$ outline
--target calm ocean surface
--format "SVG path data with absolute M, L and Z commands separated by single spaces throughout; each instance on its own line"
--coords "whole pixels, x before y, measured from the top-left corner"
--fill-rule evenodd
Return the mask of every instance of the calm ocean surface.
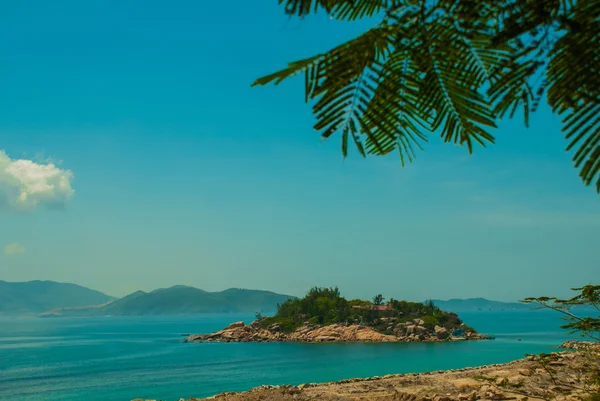
M 331 381 L 347 378 L 465 367 L 510 361 L 526 354 L 552 351 L 564 340 L 572 337 L 557 327 L 562 323 L 556 314 L 548 311 L 479 311 L 459 314 L 465 322 L 481 332 L 494 334 L 497 340 L 430 344 L 336 344 L 224 343 L 186 344 L 181 342 L 183 333 L 202 333 L 214 331 L 236 320 L 252 321 L 253 316 L 217 315 L 207 316 L 71 318 L 61 319 L 18 319 L 0 318 L 0 400 L 72 400 L 125 401 L 140 397 L 170 401 L 181 398 L 209 396 L 224 391 L 245 390 L 263 384 L 291 384 Z

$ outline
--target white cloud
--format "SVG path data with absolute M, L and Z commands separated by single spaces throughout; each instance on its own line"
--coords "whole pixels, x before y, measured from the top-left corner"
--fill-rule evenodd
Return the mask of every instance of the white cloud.
M 26 211 L 35 209 L 38 205 L 44 205 L 48 207 L 62 207 L 75 193 L 71 186 L 71 182 L 73 175 L 71 171 L 58 168 L 55 164 L 51 163 L 44 164 L 25 159 L 11 159 L 4 151 L 0 150 L 0 208 L 4 206 L 10 209 Z
M 18 243 L 13 243 L 6 245 L 4 248 L 4 254 L 7 255 L 14 255 L 23 254 L 26 252 L 26 248 L 22 245 Z

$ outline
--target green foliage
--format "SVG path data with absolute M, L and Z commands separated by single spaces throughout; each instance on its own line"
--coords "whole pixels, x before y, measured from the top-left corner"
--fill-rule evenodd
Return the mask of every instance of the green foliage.
M 290 333 L 294 331 L 301 326 L 301 323 L 289 317 L 280 317 L 274 316 L 276 317 L 269 317 L 263 318 L 260 322 L 260 327 L 266 329 L 271 328 L 274 324 L 278 326 L 280 331 L 283 332 Z
M 596 341 L 600 341 L 600 315 L 595 317 L 580 317 L 571 312 L 571 308 L 576 305 L 586 305 L 591 306 L 600 313 L 600 285 L 585 285 L 587 286 L 571 289 L 580 293 L 569 299 L 561 299 L 554 297 L 550 297 L 526 298 L 521 302 L 538 304 L 542 308 L 547 308 L 558 311 L 563 314 L 563 318 L 567 323 L 560 327 L 570 330 L 572 332 L 577 332 Z
M 450 312 L 445 315 L 448 320 L 454 324 L 458 325 L 462 324 L 462 320 L 459 318 L 457 314 L 453 312 Z
M 348 301 L 349 306 L 354 306 L 369 307 L 373 305 L 371 301 L 358 299 L 355 299 Z
M 573 159 L 586 186 L 594 182 L 600 193 L 600 48 L 600 7 L 596 0 L 278 0 L 288 14 L 303 17 L 321 10 L 338 20 L 351 21 L 363 18 L 379 18 L 376 25 L 359 36 L 328 51 L 306 59 L 290 63 L 287 68 L 255 81 L 254 85 L 276 84 L 296 74 L 304 74 L 306 100 L 314 100 L 315 129 L 325 138 L 341 132 L 342 154 L 347 155 L 349 141 L 353 142 L 360 154 L 384 155 L 397 150 L 402 163 L 413 160 L 417 148 L 427 141 L 427 133 L 439 132 L 445 141 L 465 145 L 470 153 L 474 144 L 484 145 L 495 142 L 491 132 L 502 117 L 511 116 L 521 109 L 527 126 L 530 116 L 544 96 L 555 113 L 563 116 L 563 130 L 568 141 L 567 150 L 575 149 Z
M 577 392 L 577 398 L 583 401 L 600 401 L 600 360 L 596 351 L 591 348 L 587 350 L 580 351 L 580 355 L 583 362 L 578 365 L 572 363 L 565 363 L 560 354 L 556 353 L 547 354 L 543 353 L 537 356 L 529 356 L 537 363 L 530 370 L 530 376 L 547 376 L 552 384 L 549 388 L 539 387 L 547 393 L 533 394 L 515 391 L 515 385 L 510 383 L 501 383 L 499 386 L 512 392 L 540 399 L 561 399 L 570 393 Z M 574 297 L 567 299 L 561 299 L 554 297 L 536 297 L 526 298 L 521 302 L 537 304 L 541 308 L 547 308 L 560 312 L 567 323 L 560 326 L 573 332 L 577 332 L 596 341 L 600 341 L 600 316 L 594 317 L 581 317 L 574 314 L 571 309 L 576 305 L 588 305 L 600 312 L 600 287 L 593 284 L 571 289 L 578 292 Z M 569 374 L 558 374 L 559 369 L 567 370 Z
M 421 302 L 398 301 L 394 299 L 390 299 L 390 305 L 392 306 L 393 310 L 403 314 L 404 316 L 408 316 L 417 317 L 428 315 L 433 315 L 444 316 L 449 314 L 442 311 L 436 306 L 431 302 L 419 303 Z
M 276 315 L 270 318 L 264 318 L 260 321 L 261 327 L 267 328 L 275 323 L 279 324 L 281 330 L 291 331 L 306 322 L 311 324 L 326 325 L 335 323 L 350 324 L 360 323 L 371 326 L 377 330 L 385 331 L 390 323 L 387 319 L 393 319 L 394 324 L 421 318 L 426 322 L 426 326 L 431 329 L 439 323 L 450 329 L 459 327 L 462 322 L 456 314 L 444 312 L 431 303 L 425 303 L 390 300 L 389 304 L 393 310 L 378 311 L 374 306 L 382 305 L 384 299 L 381 294 L 374 297 L 373 302 L 357 299 L 349 301 L 342 297 L 338 288 L 323 288 L 313 287 L 304 298 L 296 299 L 289 299 L 278 307 Z
M 446 313 L 439 310 L 432 315 L 438 320 L 440 326 L 442 326 L 448 329 L 452 329 L 461 327 L 462 323 L 463 323 L 456 313 L 450 312 Z
M 318 324 L 329 324 L 346 320 L 350 316 L 351 309 L 346 299 L 341 296 L 338 288 L 318 288 L 316 287 L 311 289 L 305 297 L 301 299 L 290 299 L 278 307 L 277 317 L 287 317 L 303 321 L 315 317 Z
M 425 316 L 421 319 L 424 321 L 424 326 L 429 329 L 433 329 L 435 326 L 440 324 L 440 323 L 437 318 L 436 318 L 433 316 Z

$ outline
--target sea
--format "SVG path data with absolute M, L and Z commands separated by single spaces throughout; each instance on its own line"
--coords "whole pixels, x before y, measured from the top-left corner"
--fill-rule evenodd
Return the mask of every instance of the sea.
M 45 400 L 128 401 L 137 398 L 170 401 L 193 397 L 205 397 L 226 391 L 244 391 L 263 384 L 273 385 L 336 381 L 349 378 L 469 367 L 506 362 L 532 354 L 555 351 L 564 340 L 578 338 L 559 328 L 562 322 L 557 314 L 551 311 L 464 311 L 460 315 L 465 322 L 480 332 L 495 335 L 495 340 L 433 343 L 337 344 L 257 343 L 183 343 L 183 334 L 214 332 L 234 321 L 252 321 L 253 315 L 220 315 L 60 318 L 0 318 L 0 401 Z

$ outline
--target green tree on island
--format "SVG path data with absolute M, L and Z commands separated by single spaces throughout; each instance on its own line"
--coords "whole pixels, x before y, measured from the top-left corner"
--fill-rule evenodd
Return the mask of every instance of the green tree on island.
M 314 100 L 315 129 L 325 138 L 341 132 L 342 154 L 347 155 L 349 141 L 354 143 L 360 155 L 384 155 L 396 150 L 403 164 L 414 159 L 416 149 L 426 142 L 428 133 L 439 133 L 444 141 L 464 145 L 472 152 L 474 144 L 484 145 L 495 142 L 492 131 L 502 117 L 514 115 L 518 110 L 523 113 L 525 125 L 544 97 L 553 111 L 563 117 L 563 128 L 567 141 L 567 150 L 574 150 L 573 160 L 585 185 L 594 184 L 600 194 L 600 0 L 279 0 L 288 15 L 302 17 L 324 10 L 332 19 L 348 21 L 370 18 L 376 19 L 374 26 L 359 36 L 328 51 L 303 60 L 292 62 L 283 70 L 256 80 L 254 85 L 276 84 L 296 74 L 304 74 L 306 101 Z
M 475 332 L 475 330 L 465 325 L 455 313 L 443 311 L 434 305 L 420 302 L 398 301 L 391 298 L 389 303 L 391 310 L 380 311 L 375 306 L 382 305 L 385 298 L 380 294 L 376 295 L 372 302 L 358 299 L 348 300 L 342 297 L 338 288 L 324 288 L 314 287 L 302 298 L 290 299 L 278 306 L 276 316 L 260 318 L 261 327 L 266 328 L 276 323 L 281 330 L 290 332 L 306 323 L 320 325 L 339 324 L 364 324 L 386 334 L 392 334 L 394 328 L 389 328 L 392 322 L 396 325 L 402 323 L 411 322 L 415 319 L 421 319 L 428 330 L 433 330 L 436 325 L 447 330 L 461 329 L 466 331 Z

